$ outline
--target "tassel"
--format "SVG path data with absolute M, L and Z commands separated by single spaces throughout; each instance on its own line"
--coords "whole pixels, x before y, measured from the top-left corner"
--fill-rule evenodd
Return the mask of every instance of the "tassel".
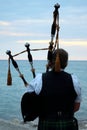
M 60 72 L 60 63 L 59 54 L 58 51 L 56 55 L 55 66 L 55 72 Z
M 10 57 L 8 60 L 8 68 L 7 81 L 7 85 L 10 85 L 8 86 L 12 85 L 12 78 L 10 68 Z

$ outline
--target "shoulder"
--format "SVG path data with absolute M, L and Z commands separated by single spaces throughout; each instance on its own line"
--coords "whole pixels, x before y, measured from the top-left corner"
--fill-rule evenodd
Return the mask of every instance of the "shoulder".
M 73 84 L 76 86 L 80 86 L 80 83 L 78 78 L 77 75 L 73 74 L 71 74 L 72 80 L 73 80 Z
M 35 78 L 29 83 L 28 92 L 31 88 L 33 92 L 34 90 L 37 95 L 40 93 L 42 85 L 42 74 L 40 73 L 41 74 L 37 74 Z
M 34 79 L 35 80 L 40 80 L 42 77 L 42 73 L 39 73 L 39 75 L 38 73 Z

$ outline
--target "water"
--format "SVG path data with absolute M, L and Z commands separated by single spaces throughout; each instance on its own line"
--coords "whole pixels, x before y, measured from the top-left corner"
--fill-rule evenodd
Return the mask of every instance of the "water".
M 8 61 L 6 60 L 0 60 L 0 118 L 8 120 L 13 120 L 15 119 L 22 120 L 20 104 L 22 95 L 23 95 L 26 89 L 24 86 L 23 82 L 20 78 L 18 73 L 11 64 L 12 83 L 12 86 L 7 86 L 7 79 L 8 65 Z M 68 68 L 67 66 L 66 71 L 70 72 L 71 73 L 75 73 L 78 77 L 81 85 L 82 93 L 82 101 L 80 111 L 75 114 L 78 119 L 81 120 L 87 120 L 87 95 L 86 97 L 87 93 L 87 61 L 69 61 Z M 25 78 L 28 82 L 32 80 L 33 78 L 32 74 L 30 70 L 31 70 L 30 66 L 27 60 L 22 61 L 21 59 L 21 61 L 17 61 L 18 64 L 21 72 L 23 73 Z M 34 61 L 34 65 L 36 72 L 37 73 L 41 73 L 45 71 L 46 69 L 46 61 Z

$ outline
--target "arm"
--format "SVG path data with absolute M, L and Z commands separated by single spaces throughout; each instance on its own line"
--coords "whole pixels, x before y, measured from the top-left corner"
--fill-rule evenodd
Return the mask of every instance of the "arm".
M 76 112 L 80 109 L 81 99 L 82 101 L 81 92 L 80 84 L 76 75 L 72 75 L 72 77 L 74 88 L 77 94 L 77 96 L 75 100 L 74 107 L 74 112 Z

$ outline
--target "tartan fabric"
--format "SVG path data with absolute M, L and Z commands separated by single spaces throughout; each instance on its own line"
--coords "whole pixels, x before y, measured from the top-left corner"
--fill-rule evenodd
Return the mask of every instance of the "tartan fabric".
M 51 121 L 46 121 L 42 120 L 44 121 L 40 120 L 38 127 L 38 130 L 78 130 L 78 126 L 76 118 L 75 120 L 65 120 Z

